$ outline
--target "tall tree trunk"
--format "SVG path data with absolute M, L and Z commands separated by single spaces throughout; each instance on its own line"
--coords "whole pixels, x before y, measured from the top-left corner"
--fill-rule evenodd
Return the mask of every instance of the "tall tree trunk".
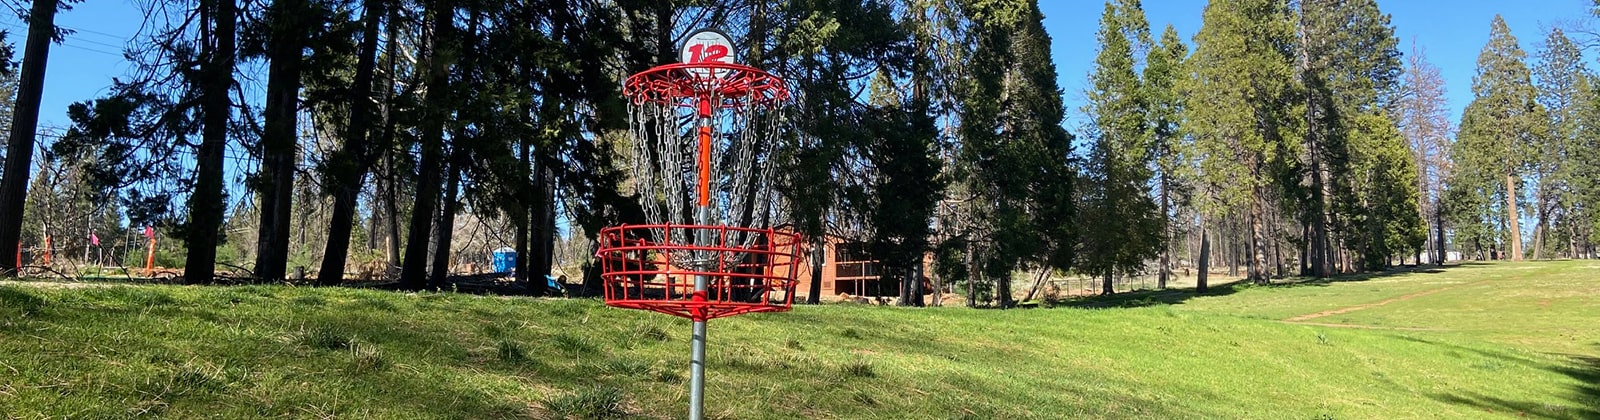
M 923 280 L 925 276 L 924 269 L 924 265 L 922 259 L 918 258 L 911 269 L 913 280 L 911 298 L 914 307 L 926 307 L 926 302 L 924 298 L 925 292 L 923 285 Z
M 971 242 L 967 243 L 964 258 L 964 265 L 967 270 L 967 284 L 968 288 L 967 299 L 967 307 L 972 308 L 977 308 L 977 297 L 975 284 L 980 280 L 979 275 L 980 271 L 976 265 L 977 259 L 973 256 L 976 248 Z
M 429 279 L 429 287 L 441 289 L 447 285 L 447 278 L 450 272 L 450 266 L 455 215 L 459 209 L 459 184 L 461 176 L 460 166 L 463 159 L 459 146 L 451 154 L 448 164 L 446 184 L 443 202 L 443 208 L 439 215 L 439 221 L 436 231 L 433 255 L 432 268 Z
M 398 52 L 397 46 L 399 13 L 399 7 L 389 7 L 385 28 L 386 36 L 385 51 L 388 51 L 385 76 L 383 87 L 384 94 L 383 111 L 384 127 L 376 145 L 382 150 L 384 170 L 383 174 L 389 187 L 383 200 L 384 204 L 386 272 L 399 266 L 401 236 L 398 206 L 400 185 L 395 163 L 395 143 L 397 123 L 393 110 L 394 106 L 394 87 L 396 82 L 397 62 L 396 56 Z M 380 4 L 387 3 L 380 0 Z
M 1534 231 L 1534 246 L 1532 258 L 1535 260 L 1543 259 L 1544 242 L 1548 219 L 1546 208 L 1541 199 L 1542 192 L 1536 190 L 1534 203 L 1538 206 L 1536 225 Z
M 1161 190 L 1159 198 L 1162 221 L 1162 246 L 1158 271 L 1157 289 L 1166 289 L 1171 268 L 1171 255 L 1175 236 L 1172 229 L 1173 219 L 1170 215 L 1170 202 L 1169 198 L 1170 180 L 1168 175 L 1164 170 L 1160 176 L 1159 182 Z
M 548 200 L 545 187 L 546 179 L 543 162 L 538 159 L 534 159 L 531 201 L 529 207 L 531 211 L 526 214 L 529 225 L 529 249 L 528 260 L 529 292 L 537 297 L 549 294 L 547 276 L 551 271 L 549 261 L 549 241 L 552 237 L 548 229 L 546 200 Z
M 416 201 L 412 212 L 400 281 L 403 288 L 419 290 L 425 287 L 428 261 L 429 239 L 432 232 L 436 206 L 439 200 L 440 190 L 444 121 L 450 113 L 446 96 L 449 92 L 448 65 L 450 34 L 453 29 L 453 6 L 446 1 L 441 0 L 430 3 L 427 12 L 433 28 L 428 61 L 427 95 L 423 106 L 425 114 L 420 139 L 421 154 L 416 185 Z
M 806 303 L 815 305 L 820 303 L 821 287 L 826 255 L 825 239 L 823 235 L 818 234 L 811 237 L 811 277 L 807 296 Z
M 1012 296 L 1010 274 L 999 275 L 995 280 L 997 300 L 999 308 L 1009 308 L 1013 306 L 1015 302 Z
M 202 138 L 196 154 L 196 179 L 190 199 L 190 217 L 185 242 L 187 253 L 184 276 L 185 281 L 192 284 L 210 282 L 214 277 L 217 247 L 225 208 L 225 195 L 223 189 L 224 154 L 228 138 L 228 125 L 232 111 L 231 90 L 236 52 L 236 6 L 232 0 L 208 0 L 201 3 L 202 13 L 210 16 L 201 20 L 211 24 L 210 36 L 203 44 L 205 61 L 201 66 L 201 86 Z
M 303 0 L 275 0 L 269 7 L 269 41 L 268 50 L 269 70 L 263 121 L 261 179 L 260 195 L 261 199 L 260 217 L 254 273 L 257 278 L 268 280 L 281 280 L 285 278 L 289 250 L 298 136 L 299 95 L 301 87 L 301 69 L 304 55 L 307 11 Z M 326 271 L 326 257 L 323 266 Z
M 890 278 L 899 278 L 898 297 L 897 306 L 911 306 L 912 291 L 914 274 L 909 265 L 897 268 L 889 268 L 885 270 L 886 274 L 891 273 L 899 274 L 893 277 L 884 276 Z
M 1196 293 L 1206 293 L 1208 289 L 1208 280 L 1210 256 L 1210 238 L 1206 221 L 1202 219 L 1201 224 L 1199 254 L 1197 264 L 1198 268 L 1197 275 Z
M 1255 200 L 1253 200 L 1249 222 L 1250 235 L 1248 249 L 1248 273 L 1250 280 L 1257 284 L 1266 284 L 1268 279 L 1265 257 L 1266 249 L 1265 250 L 1266 235 L 1264 227 L 1264 203 L 1258 187 Z
M 1102 295 L 1111 295 L 1115 293 L 1114 274 L 1114 270 L 1109 270 L 1103 275 L 1102 282 Z
M 334 203 L 323 260 L 319 271 L 318 284 L 334 285 L 343 281 L 345 264 L 348 256 L 349 244 L 359 191 L 373 155 L 367 138 L 370 132 L 371 96 L 376 63 L 377 40 L 379 21 L 384 13 L 384 0 L 364 0 L 363 5 L 365 11 L 361 45 L 353 84 L 355 88 L 350 99 L 350 115 L 343 142 L 332 165 Z
M 54 35 L 54 19 L 58 6 L 56 0 L 34 0 L 29 17 L 29 25 L 15 106 L 12 118 L 3 172 L 0 178 L 0 277 L 16 276 L 20 267 L 14 256 L 19 255 L 20 239 L 39 111 L 51 39 Z
M 527 287 L 531 286 L 529 282 L 531 278 L 528 268 L 532 265 L 529 261 L 531 255 L 529 251 L 530 203 L 528 188 L 522 188 L 516 194 L 518 199 L 508 212 L 514 224 L 514 247 L 517 254 L 514 272 L 514 281 Z M 531 167 L 530 159 L 531 151 L 530 142 L 521 139 L 519 149 L 519 161 L 523 170 Z
M 1443 266 L 1450 256 L 1449 249 L 1445 244 L 1445 211 L 1439 201 L 1434 199 L 1434 242 L 1438 242 L 1433 251 L 1438 253 L 1437 260 L 1434 260 L 1435 265 Z
M 1509 174 L 1505 176 L 1505 182 L 1507 190 L 1506 198 L 1507 218 L 1507 240 L 1509 247 L 1510 260 L 1514 261 L 1522 261 L 1522 248 L 1519 223 L 1519 213 L 1517 205 L 1517 193 L 1515 185 L 1515 177 Z
M 541 263 L 541 274 L 549 275 L 555 266 L 554 255 L 559 232 L 556 226 L 556 197 L 555 193 L 556 183 L 554 171 L 548 165 L 544 167 L 543 184 L 543 226 L 545 234 L 539 238 L 542 242 Z M 546 295 L 556 295 L 557 291 L 547 287 Z M 542 284 L 548 285 L 548 281 Z

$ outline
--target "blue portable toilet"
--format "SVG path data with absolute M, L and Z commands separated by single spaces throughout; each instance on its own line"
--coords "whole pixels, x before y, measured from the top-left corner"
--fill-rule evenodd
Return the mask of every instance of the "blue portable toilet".
M 516 250 L 508 247 L 502 247 L 492 252 L 492 261 L 493 267 L 496 273 L 513 273 L 517 264 L 517 255 Z

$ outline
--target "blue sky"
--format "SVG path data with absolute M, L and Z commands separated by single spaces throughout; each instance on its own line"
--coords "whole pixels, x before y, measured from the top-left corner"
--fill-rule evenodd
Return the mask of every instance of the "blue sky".
M 1409 53 L 1413 42 L 1426 49 L 1428 58 L 1441 69 L 1448 86 L 1451 112 L 1457 116 L 1471 99 L 1470 86 L 1477 54 L 1487 40 L 1490 21 L 1496 13 L 1502 14 L 1523 46 L 1532 55 L 1542 41 L 1545 31 L 1552 26 L 1592 23 L 1587 13 L 1592 0 L 1528 0 L 1516 1 L 1464 0 L 1458 1 L 1380 0 L 1381 8 L 1392 15 L 1404 52 Z M 145 24 L 141 11 L 132 1 L 97 0 L 77 4 L 74 10 L 59 15 L 58 24 L 78 31 L 52 49 L 41 113 L 41 128 L 64 127 L 69 123 L 64 113 L 68 104 L 102 95 L 112 78 L 127 73 L 129 66 L 120 56 L 121 47 Z M 1099 1 L 1041 0 L 1045 24 L 1053 39 L 1054 59 L 1069 110 L 1068 128 L 1075 128 L 1082 123 L 1076 110 L 1083 104 L 1083 92 L 1095 49 L 1095 35 L 1103 3 Z M 1187 41 L 1200 28 L 1204 0 L 1146 1 L 1145 7 L 1153 29 L 1158 32 L 1170 22 Z M 0 10 L 0 28 L 11 31 L 7 41 L 20 46 L 25 29 L 11 11 Z

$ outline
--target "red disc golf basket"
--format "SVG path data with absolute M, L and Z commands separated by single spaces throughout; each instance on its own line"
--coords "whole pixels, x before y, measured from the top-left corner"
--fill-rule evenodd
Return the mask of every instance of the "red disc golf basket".
M 726 35 L 712 29 L 690 33 L 680 52 L 683 63 L 662 65 L 633 75 L 625 81 L 623 94 L 628 98 L 632 149 L 631 174 L 647 223 L 606 228 L 600 234 L 596 257 L 601 265 L 606 303 L 613 307 L 648 310 L 692 319 L 690 418 L 701 419 L 706 320 L 748 313 L 787 311 L 792 304 L 800 256 L 798 235 L 770 228 L 778 213 L 771 164 L 783 120 L 782 106 L 791 96 L 783 80 L 762 70 L 728 61 L 735 49 Z
M 602 265 L 606 304 L 614 307 L 649 310 L 699 321 L 748 313 L 787 311 L 792 304 L 795 285 L 795 266 L 800 263 L 798 235 L 784 231 L 717 226 L 637 225 L 607 228 L 600 232 L 599 259 Z M 716 238 L 718 243 L 727 243 L 726 237 L 744 235 L 755 239 L 747 246 L 709 246 L 687 245 L 673 238 L 692 238 L 703 233 Z M 706 280 L 704 290 L 696 291 L 696 276 L 703 276 Z M 652 239 L 657 232 L 662 233 L 663 240 Z

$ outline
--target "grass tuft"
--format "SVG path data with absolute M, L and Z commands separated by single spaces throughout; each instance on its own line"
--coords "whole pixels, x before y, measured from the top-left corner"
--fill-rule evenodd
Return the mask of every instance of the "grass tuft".
M 846 376 L 862 378 L 871 378 L 876 376 L 874 369 L 870 363 L 858 360 L 853 362 L 848 363 L 842 366 L 841 370 Z
M 497 354 L 500 361 L 510 363 L 516 363 L 526 361 L 527 357 L 525 351 L 520 343 L 510 340 L 502 340 L 497 343 Z
M 622 389 L 610 386 L 600 385 L 579 390 L 579 391 L 547 399 L 543 403 L 544 407 L 559 418 L 590 420 L 619 419 L 627 417 L 627 413 L 624 406 L 624 395 Z
M 601 371 L 609 374 L 622 376 L 641 377 L 649 375 L 651 370 L 650 364 L 644 362 L 636 359 L 612 359 L 603 363 L 600 367 Z
M 304 296 L 299 296 L 291 299 L 290 303 L 297 306 L 314 307 L 320 307 L 325 305 L 326 301 L 322 296 L 316 295 L 306 295 Z
M 357 341 L 353 341 L 349 344 L 352 366 L 352 371 L 359 373 L 381 372 L 387 369 L 390 365 L 389 361 L 378 346 L 374 344 Z
M 589 353 L 596 349 L 586 337 L 572 335 L 565 333 L 558 333 L 551 338 L 551 342 L 554 347 L 560 350 L 571 353 Z
M 845 338 L 856 339 L 861 339 L 862 335 L 859 331 L 854 328 L 847 328 L 849 327 L 843 329 L 840 333 L 841 336 Z
M 665 330 L 658 326 L 652 325 L 641 325 L 635 328 L 634 336 L 644 340 L 663 342 L 670 340 L 670 336 Z
M 323 325 L 320 325 L 309 328 L 302 329 L 295 337 L 295 342 L 315 349 L 328 350 L 336 350 L 348 348 L 353 340 L 349 335 L 338 329 Z

